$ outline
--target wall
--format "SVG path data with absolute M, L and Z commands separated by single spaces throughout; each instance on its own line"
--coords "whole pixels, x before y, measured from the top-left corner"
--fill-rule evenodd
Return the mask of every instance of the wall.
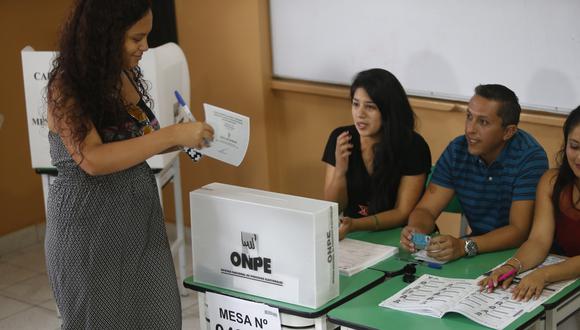
M 279 87 L 271 88 L 271 72 L 267 0 L 226 0 L 202 1 L 176 0 L 176 6 L 179 42 L 188 59 L 191 79 L 191 107 L 197 117 L 202 118 L 201 103 L 206 102 L 238 112 L 251 117 L 251 143 L 245 161 L 237 168 L 206 158 L 196 165 L 181 155 L 182 186 L 186 223 L 189 217 L 188 192 L 208 183 L 215 181 L 312 197 L 321 198 L 324 175 L 324 165 L 320 160 L 328 135 L 334 127 L 350 123 L 350 110 L 345 88 L 331 87 L 313 95 L 312 90 L 321 90 L 320 85 L 298 92 Z M 4 77 L 0 84 L 0 91 L 3 104 L 0 110 L 6 116 L 4 126 L 0 131 L 0 176 L 0 205 L 2 212 L 0 219 L 0 236 L 43 221 L 44 217 L 40 177 L 30 168 L 30 163 L 20 59 L 20 49 L 29 43 L 38 50 L 54 50 L 58 27 L 66 12 L 70 1 L 60 0 L 46 1 L 32 0 L 21 4 L 11 1 L 0 2 L 0 29 L 12 32 L 0 35 L 4 52 L 0 53 L 1 71 Z M 462 133 L 464 113 L 447 109 L 457 109 L 457 105 L 443 102 L 427 102 L 415 99 L 412 103 L 417 113 L 419 121 L 418 129 L 429 142 L 435 160 L 451 138 Z M 559 118 L 540 117 L 539 122 L 546 121 L 556 126 L 534 123 L 524 123 L 520 126 L 534 134 L 547 150 L 551 158 L 560 143 Z M 171 189 L 166 189 L 164 198 L 168 206 L 172 202 Z M 166 207 L 168 219 L 173 217 L 172 206 Z
M 352 124 L 347 87 L 317 85 L 300 82 L 283 82 L 274 80 L 273 84 L 274 90 L 273 99 L 274 107 L 272 111 L 278 115 L 277 125 L 280 138 L 275 149 L 279 150 L 277 157 L 284 160 L 278 168 L 279 174 L 272 189 L 289 193 L 321 198 L 323 191 L 325 164 L 320 161 L 329 133 L 337 126 Z M 433 162 L 437 160 L 450 140 L 462 134 L 465 116 L 464 103 L 411 98 L 411 104 L 417 116 L 417 131 L 421 133 L 430 146 Z M 561 126 L 564 118 L 560 116 L 525 112 L 521 117 L 520 127 L 535 136 L 546 150 L 551 166 L 555 166 L 555 154 L 561 144 Z
M 274 68 L 277 75 L 288 78 L 349 85 L 352 73 L 368 66 L 385 66 L 398 76 L 408 90 L 425 97 L 443 97 L 465 101 L 472 95 L 472 85 L 485 82 L 502 82 L 518 93 L 521 103 L 568 113 L 574 103 L 580 103 L 580 68 L 576 59 L 580 53 L 580 22 L 577 18 L 580 8 L 580 2 L 573 0 L 561 0 L 556 3 L 539 0 L 519 0 L 515 1 L 491 0 L 477 2 L 457 0 L 417 1 L 400 0 L 378 1 L 349 1 L 271 0 L 272 12 Z
M 269 51 L 263 48 L 267 26 L 267 1 L 229 1 L 195 2 L 184 0 L 176 0 L 179 41 L 189 61 L 192 93 L 191 107 L 197 117 L 202 118 L 201 104 L 206 102 L 238 112 L 251 117 L 251 144 L 243 164 L 237 168 L 206 158 L 194 165 L 186 156 L 181 156 L 183 198 L 186 218 L 189 218 L 188 192 L 208 183 L 216 181 L 268 190 L 270 168 L 267 153 L 265 91 L 269 90 Z M 0 152 L 4 161 L 0 162 L 0 206 L 2 213 L 0 224 L 0 236 L 44 221 L 42 189 L 40 178 L 30 167 L 30 161 L 20 57 L 20 49 L 29 44 L 38 50 L 56 50 L 58 28 L 68 10 L 71 0 L 46 1 L 33 0 L 25 2 L 0 1 L 0 29 L 11 32 L 0 35 L 3 48 L 0 58 L 2 77 L 0 88 L 3 105 L 0 110 L 5 116 L 4 126 L 0 131 Z M 171 189 L 163 189 L 168 219 L 174 218 Z
M 44 219 L 43 200 L 40 176 L 35 174 L 31 166 L 26 117 L 20 51 L 25 45 L 31 45 L 38 50 L 50 50 L 55 49 L 59 25 L 65 16 L 70 1 L 63 0 L 41 1 L 0 1 L 0 41 L 2 48 L 0 55 L 0 71 L 2 75 L 0 82 L 0 97 L 2 104 L 0 111 L 5 117 L 4 125 L 0 130 L 0 204 L 1 213 L 0 218 L 0 236 L 34 224 L 41 223 Z
M 267 6 L 266 1 L 238 1 L 234 0 L 200 1 L 176 0 L 176 7 L 179 43 L 185 53 L 188 60 L 191 82 L 191 97 L 190 106 L 196 118 L 203 118 L 202 103 L 208 103 L 240 113 L 251 118 L 250 144 L 244 162 L 237 168 L 206 157 L 200 163 L 192 164 L 183 154 L 181 163 L 183 199 L 186 218 L 189 213 L 189 200 L 188 193 L 207 183 L 220 182 L 261 189 L 270 189 L 267 129 L 269 119 L 266 112 L 266 94 L 269 89 L 269 52 L 263 47 L 267 28 L 266 14 Z

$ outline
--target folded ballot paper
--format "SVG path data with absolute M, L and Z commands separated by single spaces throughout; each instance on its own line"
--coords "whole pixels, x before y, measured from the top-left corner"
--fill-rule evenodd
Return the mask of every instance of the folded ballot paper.
M 204 104 L 205 120 L 214 130 L 214 137 L 213 141 L 207 141 L 208 146 L 200 150 L 189 148 L 184 148 L 184 150 L 193 161 L 198 161 L 202 155 L 206 155 L 210 157 L 235 166 L 239 166 L 244 158 L 249 144 L 250 134 L 250 121 L 249 117 L 221 108 L 208 104 Z M 175 90 L 175 95 L 179 105 L 179 111 L 176 117 L 176 122 L 195 121 L 195 118 L 179 92 Z
M 398 248 L 396 247 L 377 244 L 346 238 L 339 242 L 338 257 L 338 266 L 340 275 L 351 276 L 377 263 L 394 255 L 398 252 Z
M 271 299 L 312 308 L 318 308 L 337 296 L 339 292 L 339 274 L 335 257 L 335 248 L 338 244 L 338 207 L 337 203 L 217 183 L 212 183 L 190 193 L 191 225 L 193 257 L 193 273 L 195 281 Z
M 209 147 L 201 149 L 200 153 L 235 166 L 239 166 L 244 158 L 248 147 L 250 136 L 250 118 L 237 113 L 208 104 L 204 104 L 205 117 L 205 121 L 214 128 L 214 138 Z
M 437 264 L 441 265 L 446 263 L 449 261 L 443 260 L 439 260 L 428 256 L 427 254 L 427 250 L 420 250 L 412 255 L 416 258 L 414 259 L 425 261 L 430 263 Z

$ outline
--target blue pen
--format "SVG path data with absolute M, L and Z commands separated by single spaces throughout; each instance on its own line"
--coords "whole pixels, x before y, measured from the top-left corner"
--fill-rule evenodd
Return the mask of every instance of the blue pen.
M 428 262 L 427 265 L 429 268 L 438 269 L 442 269 L 442 265 L 437 263 L 432 262 Z
M 195 118 L 183 98 L 177 90 L 176 89 L 174 93 L 180 106 L 184 111 L 189 120 L 194 121 L 195 121 Z
M 180 108 L 184 110 L 184 112 L 190 121 L 195 122 L 195 118 L 190 110 L 188 106 L 183 98 L 177 90 L 175 90 L 174 93 L 176 97 L 180 106 Z M 211 141 L 205 138 L 203 138 L 204 144 L 207 148 L 211 145 Z M 187 149 L 190 149 L 188 148 L 184 148 L 185 151 L 189 153 Z

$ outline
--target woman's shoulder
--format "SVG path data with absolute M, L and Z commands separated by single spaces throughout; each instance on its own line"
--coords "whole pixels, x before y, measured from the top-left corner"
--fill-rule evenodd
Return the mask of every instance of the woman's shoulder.
M 413 150 L 415 151 L 419 150 L 425 152 L 430 153 L 430 149 L 428 144 L 424 138 L 418 132 L 414 131 L 412 131 L 412 136 L 410 142 L 410 146 L 409 150 Z
M 76 105 L 76 101 L 65 88 L 65 87 L 60 74 L 55 74 L 54 78 L 49 83 L 46 89 L 47 105 L 46 113 L 47 117 L 47 123 L 49 131 L 58 132 L 70 123 L 72 118 L 73 123 L 76 119 L 74 112 Z
M 424 138 L 418 133 L 413 131 L 411 138 L 407 145 L 400 146 L 400 157 L 402 160 L 402 173 L 405 175 L 414 175 L 427 172 L 429 171 L 432 165 L 430 148 Z
M 558 175 L 559 171 L 559 169 L 557 168 L 551 168 L 547 170 L 546 170 L 542 176 L 541 179 L 541 181 L 545 181 L 553 185 Z
M 421 134 L 415 131 L 412 131 L 412 142 L 416 144 L 427 144 L 426 140 L 425 140 Z
M 542 190 L 546 192 L 551 196 L 553 191 L 556 180 L 559 172 L 559 168 L 551 168 L 544 172 L 538 184 L 538 190 Z

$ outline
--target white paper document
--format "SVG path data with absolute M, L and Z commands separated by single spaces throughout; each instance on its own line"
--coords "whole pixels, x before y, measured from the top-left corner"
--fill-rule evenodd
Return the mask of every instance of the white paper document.
M 239 166 L 244 158 L 248 147 L 250 135 L 250 118 L 234 112 L 204 103 L 205 120 L 214 130 L 214 138 L 209 147 L 198 150 L 203 154 L 213 158 L 235 166 Z
M 355 274 L 391 256 L 395 255 L 398 251 L 397 247 L 382 245 L 347 238 L 339 241 L 338 258 L 338 263 L 339 273 L 343 275 L 350 276 Z
M 440 260 L 432 258 L 427 255 L 427 250 L 423 249 L 424 250 L 419 250 L 419 251 L 413 254 L 412 254 L 415 258 L 415 259 L 437 264 L 444 264 L 448 262 L 445 260 Z
M 249 330 L 253 329 L 264 330 L 276 330 L 281 329 L 280 317 L 278 309 L 261 303 L 257 303 L 210 292 L 206 292 L 207 316 L 209 319 L 209 328 L 214 329 L 230 329 Z
M 379 306 L 434 317 L 442 318 L 445 313 L 452 312 L 459 313 L 480 324 L 495 329 L 503 329 L 523 314 L 538 306 L 538 301 L 544 302 L 547 297 L 552 295 L 550 291 L 544 291 L 540 299 L 526 302 L 513 300 L 509 290 L 496 289 L 493 293 L 481 292 L 477 280 L 445 278 L 426 274 L 420 277 L 410 285 L 382 302 Z

